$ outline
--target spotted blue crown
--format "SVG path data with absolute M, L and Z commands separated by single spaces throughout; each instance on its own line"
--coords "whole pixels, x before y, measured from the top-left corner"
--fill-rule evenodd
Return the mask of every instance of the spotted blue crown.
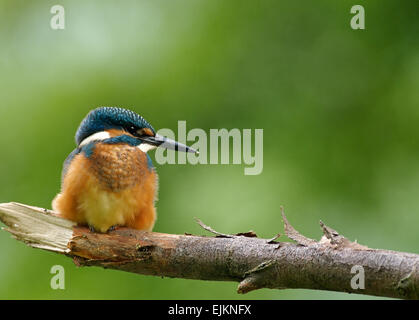
M 118 129 L 133 132 L 143 128 L 149 128 L 155 135 L 155 130 L 143 117 L 132 111 L 126 109 L 115 107 L 101 107 L 91 111 L 82 121 L 76 133 L 75 139 L 78 146 L 85 139 L 95 133 L 110 129 Z

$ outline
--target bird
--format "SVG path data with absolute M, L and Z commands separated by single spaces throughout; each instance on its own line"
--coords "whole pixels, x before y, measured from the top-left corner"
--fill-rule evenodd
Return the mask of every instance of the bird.
M 90 111 L 80 124 L 75 135 L 76 147 L 68 156 L 64 162 L 61 177 L 61 189 L 52 202 L 52 208 L 61 217 L 89 227 L 92 232 L 106 233 L 118 227 L 125 227 L 152 232 L 156 219 L 155 203 L 157 199 L 158 185 L 158 175 L 150 157 L 147 152 L 158 147 L 185 152 L 199 153 L 198 151 L 181 143 L 157 134 L 153 127 L 142 116 L 128 109 L 117 107 L 100 107 Z

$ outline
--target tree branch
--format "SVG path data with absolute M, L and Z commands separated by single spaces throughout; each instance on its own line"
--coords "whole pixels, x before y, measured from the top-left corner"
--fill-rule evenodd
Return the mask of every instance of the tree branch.
M 202 227 L 217 235 L 213 237 L 186 235 L 176 235 L 141 231 L 123 228 L 104 234 L 90 232 L 88 228 L 77 226 L 73 223 L 58 217 L 52 211 L 15 203 L 0 204 L 0 220 L 8 227 L 4 228 L 17 239 L 32 247 L 39 248 L 67 255 L 79 266 L 97 266 L 141 274 L 192 279 L 239 282 L 238 292 L 243 293 L 262 288 L 299 288 L 336 291 L 408 299 L 419 299 L 419 255 L 385 250 L 371 249 L 350 241 L 332 229 L 320 222 L 324 235 L 319 242 L 303 236 L 291 226 L 282 211 L 286 235 L 297 243 L 277 242 L 278 235 L 271 239 L 259 239 L 253 231 L 234 235 L 222 234 L 198 221 Z M 365 289 L 355 289 L 351 287 L 351 279 L 356 275 L 350 272 L 354 265 L 362 266 L 365 273 Z

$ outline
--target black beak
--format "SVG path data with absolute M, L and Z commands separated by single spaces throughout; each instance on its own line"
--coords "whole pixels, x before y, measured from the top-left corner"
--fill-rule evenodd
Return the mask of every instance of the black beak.
M 140 139 L 146 143 L 159 147 L 160 147 L 172 150 L 186 152 L 195 153 L 199 154 L 200 153 L 196 150 L 181 143 L 176 141 L 156 134 L 156 136 L 142 136 L 138 139 Z

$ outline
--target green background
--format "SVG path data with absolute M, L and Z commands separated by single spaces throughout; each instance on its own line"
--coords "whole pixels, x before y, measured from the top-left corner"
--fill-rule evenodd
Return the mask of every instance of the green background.
M 157 208 L 159 217 L 154 230 L 160 232 L 206 234 L 192 219 L 197 216 L 220 232 L 233 233 L 254 230 L 261 237 L 269 238 L 283 230 L 278 206 L 284 205 L 290 222 L 305 235 L 318 239 L 321 233 L 318 223 L 320 219 L 349 238 L 372 247 L 418 253 L 419 193 L 419 9 L 418 1 L 232 1 L 213 0 L 201 1 L 58 1 L 65 9 L 65 30 L 52 31 L 50 9 L 57 1 L 0 1 L 0 202 L 15 201 L 48 208 L 59 189 L 62 162 L 74 146 L 74 134 L 80 122 L 90 109 L 103 105 L 127 107 L 140 113 L 157 128 L 170 128 L 176 132 L 178 120 L 186 120 L 189 128 L 264 129 L 264 170 L 260 176 L 244 176 L 244 165 L 156 165 L 161 180 Z M 358 295 L 304 290 L 260 290 L 243 296 L 236 293 L 237 284 L 141 276 L 96 268 L 76 268 L 70 259 L 55 254 L 29 248 L 2 231 L 0 235 L 0 299 L 280 299 L 371 298 Z M 66 273 L 66 290 L 51 290 L 49 269 L 56 264 L 64 265 Z M 356 4 L 364 4 L 367 30 L 352 30 L 350 8 Z

